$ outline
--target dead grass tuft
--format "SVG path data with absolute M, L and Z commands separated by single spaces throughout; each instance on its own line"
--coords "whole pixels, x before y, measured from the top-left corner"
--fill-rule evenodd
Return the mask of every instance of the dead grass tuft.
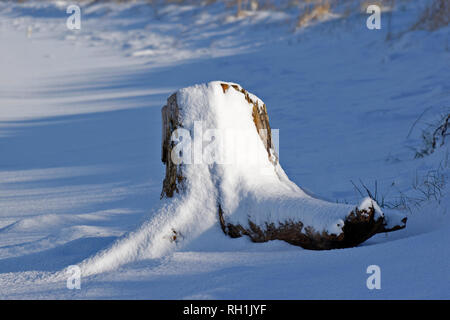
M 330 4 L 328 0 L 321 0 L 311 7 L 307 7 L 307 8 L 299 17 L 297 23 L 297 27 L 299 28 L 304 27 L 308 25 L 312 22 L 321 20 L 331 12 L 330 8 L 331 8 Z

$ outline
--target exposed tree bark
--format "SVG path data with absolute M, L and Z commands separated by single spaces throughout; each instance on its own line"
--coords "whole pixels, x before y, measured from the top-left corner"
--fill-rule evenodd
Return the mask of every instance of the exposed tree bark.
M 371 237 L 376 233 L 393 231 L 405 228 L 406 218 L 402 220 L 402 224 L 387 228 L 383 217 L 375 217 L 375 208 L 362 209 L 356 208 L 350 212 L 344 223 L 343 232 L 339 235 L 329 234 L 325 231 L 319 232 L 300 222 L 285 221 L 276 226 L 272 223 L 266 223 L 264 227 L 259 226 L 250 220 L 248 228 L 227 222 L 219 202 L 217 210 L 220 224 L 223 232 L 233 238 L 244 236 L 249 236 L 253 242 L 265 242 L 271 240 L 283 240 L 291 244 L 308 249 L 320 250 L 351 247 L 356 246 Z M 179 115 L 179 110 L 175 93 L 168 100 L 167 105 L 162 108 L 162 161 L 166 166 L 166 172 L 162 190 L 161 197 L 171 198 L 177 193 L 183 193 L 185 178 L 182 165 L 176 165 L 171 160 L 171 153 L 174 145 L 171 141 L 171 135 L 174 130 L 182 127 L 182 120 Z M 273 165 L 278 165 L 278 158 L 270 151 L 274 149 L 271 137 L 271 131 L 266 106 L 260 106 L 257 101 L 253 101 L 248 92 L 238 86 L 221 83 L 224 94 L 230 89 L 240 91 L 249 103 L 253 105 L 253 121 L 261 139 L 267 151 L 269 159 Z
M 177 103 L 176 94 L 172 94 L 168 99 L 167 105 L 162 108 L 162 162 L 166 165 L 166 169 L 161 196 L 161 198 L 165 197 L 172 198 L 175 192 L 179 193 L 183 188 L 183 183 L 184 177 L 182 173 L 182 167 L 176 164 L 171 161 L 171 154 L 174 144 L 171 140 L 172 133 L 178 128 L 182 127 L 181 121 L 179 117 L 179 109 Z

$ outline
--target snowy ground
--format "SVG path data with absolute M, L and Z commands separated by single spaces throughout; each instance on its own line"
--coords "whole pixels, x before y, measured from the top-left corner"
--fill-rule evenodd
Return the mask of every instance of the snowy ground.
M 372 32 L 365 27 L 366 16 L 356 11 L 345 18 L 337 17 L 293 33 L 291 10 L 272 14 L 262 11 L 237 20 L 219 4 L 205 8 L 169 6 L 156 9 L 142 4 L 82 6 L 82 30 L 73 32 L 66 28 L 65 1 L 53 5 L 41 0 L 23 5 L 0 2 L 0 298 L 60 298 L 64 299 L 119 298 L 183 299 L 188 298 L 244 299 L 399 298 L 450 298 L 450 244 L 449 189 L 444 187 L 439 202 L 432 200 L 410 210 L 407 229 L 386 235 L 378 235 L 356 248 L 321 252 L 304 250 L 281 242 L 254 244 L 246 239 L 231 239 L 223 235 L 218 225 L 173 253 L 158 259 L 141 259 L 106 272 L 83 277 L 81 290 L 67 290 L 63 268 L 82 262 L 149 220 L 159 205 L 164 168 L 160 160 L 161 121 L 160 110 L 169 95 L 180 88 L 213 80 L 233 81 L 262 98 L 267 104 L 272 127 L 280 129 L 280 163 L 292 181 L 320 197 L 333 201 L 358 203 L 361 197 L 350 182 L 362 180 L 371 188 L 377 180 L 378 192 L 394 203 L 402 193 L 414 195 L 413 183 L 448 158 L 448 149 L 442 148 L 429 157 L 414 159 L 413 147 L 420 147 L 420 131 L 440 113 L 447 112 L 450 105 L 450 31 L 448 27 L 431 33 L 423 31 L 409 32 L 392 41 L 386 41 L 386 28 Z M 412 24 L 427 1 L 403 1 L 393 14 L 393 30 L 398 34 Z M 374 264 L 381 266 L 382 290 L 368 290 L 366 268 Z

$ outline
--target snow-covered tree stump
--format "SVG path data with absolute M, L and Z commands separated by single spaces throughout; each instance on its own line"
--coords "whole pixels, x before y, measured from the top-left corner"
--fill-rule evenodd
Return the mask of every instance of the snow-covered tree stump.
M 373 199 L 365 198 L 359 206 L 355 206 L 327 202 L 310 196 L 288 179 L 281 167 L 274 146 L 266 105 L 258 98 L 235 83 L 213 82 L 208 84 L 182 89 L 168 98 L 167 105 L 162 108 L 162 161 L 166 167 L 161 198 L 171 198 L 188 194 L 192 198 L 215 197 L 217 220 L 225 234 L 234 238 L 246 235 L 254 242 L 265 242 L 271 240 L 282 240 L 304 248 L 321 250 L 356 246 L 377 233 L 397 230 L 405 227 L 406 218 L 396 213 L 384 214 Z M 200 152 L 207 141 L 214 155 L 238 155 L 249 150 L 266 153 L 262 162 L 263 171 L 259 165 L 233 162 L 214 162 L 205 163 L 197 155 L 197 160 L 189 158 L 200 146 Z M 209 138 L 182 150 L 177 149 L 177 143 L 186 142 L 186 136 L 180 139 L 179 129 L 183 129 L 191 136 L 196 134 L 196 122 L 201 123 L 204 129 L 218 129 Z M 223 143 L 222 139 L 217 139 L 220 130 L 235 130 L 252 128 L 250 133 L 239 137 L 242 148 L 232 148 L 230 143 Z M 222 141 L 214 145 L 211 141 Z M 255 141 L 256 136 L 256 147 L 252 145 Z

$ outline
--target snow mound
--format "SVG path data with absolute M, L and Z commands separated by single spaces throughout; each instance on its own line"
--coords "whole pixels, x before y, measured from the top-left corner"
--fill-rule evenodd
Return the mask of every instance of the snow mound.
M 195 149 L 200 147 L 201 156 L 182 164 L 186 183 L 184 190 L 171 199 L 165 199 L 162 206 L 151 220 L 118 241 L 110 248 L 85 261 L 82 265 L 84 274 L 91 274 L 113 269 L 125 263 L 139 259 L 158 258 L 194 239 L 218 223 L 218 206 L 219 204 L 227 221 L 247 227 L 250 221 L 261 227 L 267 223 L 277 225 L 283 222 L 300 222 L 318 232 L 324 231 L 330 234 L 338 235 L 342 233 L 345 219 L 356 206 L 344 204 L 330 203 L 310 196 L 289 179 L 278 162 L 267 156 L 267 151 L 255 127 L 252 116 L 253 104 L 247 100 L 239 85 L 232 83 L 226 83 L 229 87 L 234 86 L 236 90 L 224 90 L 222 86 L 225 82 L 216 81 L 179 90 L 176 96 L 184 131 L 188 131 L 194 141 L 190 150 L 195 154 Z M 367 198 L 358 206 L 361 210 L 373 207 L 377 218 L 384 215 L 373 199 Z M 258 108 L 264 107 L 264 101 L 249 93 L 250 99 L 258 104 Z M 214 161 L 209 161 L 208 155 L 214 155 Z M 199 127 L 203 134 L 199 143 Z M 266 156 L 253 158 L 254 154 Z M 271 151 L 277 160 L 275 151 Z

